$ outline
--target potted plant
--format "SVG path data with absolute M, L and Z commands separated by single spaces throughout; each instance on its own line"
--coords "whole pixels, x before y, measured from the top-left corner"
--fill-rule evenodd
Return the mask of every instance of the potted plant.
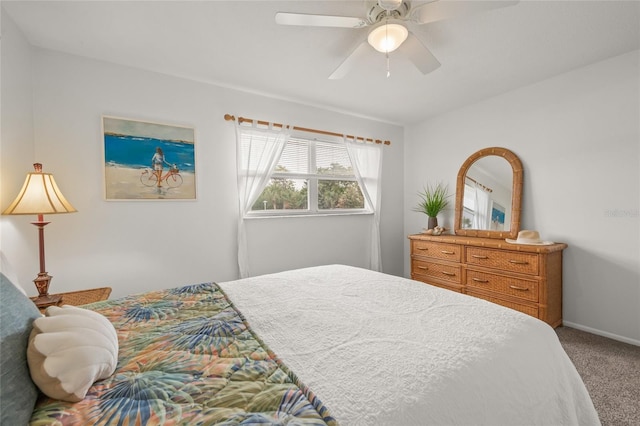
M 428 229 L 433 229 L 438 226 L 437 219 L 437 214 L 447 207 L 449 195 L 448 194 L 448 186 L 443 186 L 442 182 L 434 186 L 428 185 L 423 188 L 423 191 L 418 193 L 420 200 L 417 206 L 413 210 L 417 212 L 423 213 L 428 216 Z

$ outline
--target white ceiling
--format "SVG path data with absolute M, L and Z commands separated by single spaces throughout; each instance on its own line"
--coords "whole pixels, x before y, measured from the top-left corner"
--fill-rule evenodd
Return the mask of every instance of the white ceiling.
M 35 46 L 240 89 L 400 124 L 407 124 L 587 65 L 614 56 L 640 49 L 640 1 L 521 1 L 514 6 L 411 28 L 441 63 L 441 67 L 424 76 L 407 60 L 395 52 L 390 55 L 391 76 L 387 78 L 384 54 L 373 51 L 342 80 L 331 80 L 327 78 L 346 56 L 367 35 L 367 29 L 313 28 L 275 25 L 274 14 L 279 11 L 364 17 L 364 1 L 72 1 L 3 1 L 2 6 Z M 425 2 L 413 1 L 413 7 Z

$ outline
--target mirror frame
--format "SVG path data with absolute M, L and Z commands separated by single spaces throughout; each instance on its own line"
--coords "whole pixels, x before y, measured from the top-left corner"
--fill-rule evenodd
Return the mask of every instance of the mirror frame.
M 516 238 L 520 228 L 521 205 L 522 201 L 523 173 L 523 166 L 518 156 L 508 149 L 499 147 L 490 147 L 479 150 L 467 158 L 467 159 L 462 165 L 457 176 L 455 210 L 454 232 L 457 235 L 501 239 L 510 238 Z M 499 156 L 504 158 L 511 165 L 513 174 L 512 178 L 511 216 L 510 227 L 508 231 L 500 231 L 469 229 L 461 229 L 465 181 L 466 175 L 470 167 L 478 160 L 487 156 Z

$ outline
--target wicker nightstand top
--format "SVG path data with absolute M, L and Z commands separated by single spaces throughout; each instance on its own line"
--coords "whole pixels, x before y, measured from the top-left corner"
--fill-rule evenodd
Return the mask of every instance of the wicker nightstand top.
M 92 289 L 62 293 L 58 293 L 62 298 L 61 305 L 74 305 L 74 306 L 87 304 L 105 300 L 107 300 L 112 290 L 110 287 L 104 287 Z
M 31 298 L 41 311 L 42 313 L 49 306 L 55 305 L 59 306 L 64 305 L 71 305 L 76 306 L 83 305 L 100 301 L 107 300 L 112 290 L 110 287 L 103 287 L 92 289 L 75 291 L 62 293 L 52 294 L 53 297 L 61 297 L 60 301 L 56 303 L 37 303 L 37 297 L 33 297 Z

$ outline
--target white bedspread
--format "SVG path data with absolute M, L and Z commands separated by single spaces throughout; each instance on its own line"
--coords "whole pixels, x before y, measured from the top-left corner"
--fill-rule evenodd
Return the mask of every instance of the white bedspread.
M 318 396 L 342 425 L 600 425 L 597 414 L 581 379 L 559 342 L 553 329 L 541 321 L 507 308 L 407 279 L 342 265 L 332 265 L 290 271 L 219 284 L 265 342 Z

